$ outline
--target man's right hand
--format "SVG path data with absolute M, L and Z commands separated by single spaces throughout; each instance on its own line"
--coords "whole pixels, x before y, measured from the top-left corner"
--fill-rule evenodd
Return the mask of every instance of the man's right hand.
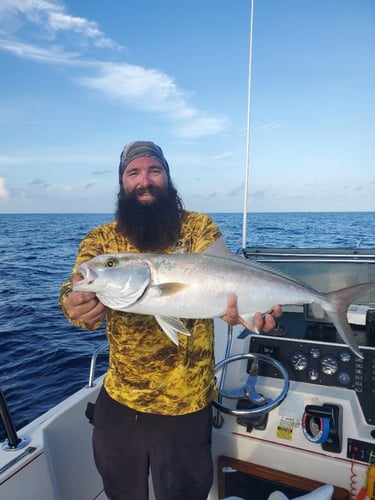
M 66 309 L 69 315 L 70 319 L 83 322 L 90 327 L 94 326 L 95 323 L 103 321 L 103 320 L 107 314 L 108 308 L 101 303 L 93 292 L 83 292 L 73 291 L 68 296 L 65 303 Z M 73 278 L 73 283 L 82 280 L 81 276 Z

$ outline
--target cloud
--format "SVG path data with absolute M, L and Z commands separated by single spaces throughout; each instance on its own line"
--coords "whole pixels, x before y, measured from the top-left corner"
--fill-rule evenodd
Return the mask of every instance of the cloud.
M 81 85 L 96 89 L 113 96 L 136 103 L 141 107 L 155 111 L 167 112 L 165 111 L 173 112 L 177 117 L 188 118 L 195 114 L 194 110 L 187 108 L 183 92 L 179 90 L 171 77 L 155 69 L 149 69 L 134 65 L 130 65 L 125 63 L 118 64 L 112 63 L 98 63 L 97 68 L 99 74 L 96 76 L 88 76 L 77 78 L 76 81 Z M 170 105 L 171 101 L 176 107 L 174 110 Z
M 46 48 L 26 43 L 10 40 L 0 39 L 0 50 L 10 52 L 19 57 L 45 63 L 74 64 L 80 54 L 77 52 L 68 52 L 58 47 L 51 46 Z
M 265 199 L 266 197 L 267 190 L 265 189 L 259 189 L 255 191 L 251 193 L 252 194 L 248 197 L 256 200 L 258 200 L 257 201 Z
M 92 172 L 92 175 L 100 175 L 98 176 L 104 175 L 111 174 L 114 172 L 111 170 L 97 170 Z
M 212 160 L 220 160 L 226 158 L 234 156 L 232 152 L 224 152 L 226 153 L 219 154 L 212 157 Z
M 178 87 L 173 79 L 168 75 L 156 69 L 142 67 L 125 63 L 98 63 L 96 68 L 98 75 L 77 77 L 76 82 L 83 86 L 94 89 L 125 102 L 145 111 L 159 113 L 172 120 L 178 124 L 177 135 L 184 137 L 195 137 L 215 134 L 222 131 L 228 123 L 228 117 L 209 115 L 201 112 L 189 105 L 187 93 Z
M 94 46 L 103 48 L 107 47 L 112 48 L 118 46 L 113 41 L 103 35 L 101 31 L 98 29 L 97 24 L 80 17 L 73 17 L 60 12 L 52 12 L 49 18 L 49 27 L 55 32 L 60 30 L 65 31 L 72 31 L 81 34 L 92 42 Z
M 49 188 L 50 184 L 47 183 L 41 179 L 37 178 L 34 178 L 28 185 L 30 186 L 34 186 L 39 187 L 43 189 L 45 189 Z
M 223 131 L 227 126 L 229 121 L 228 117 L 224 116 L 214 116 L 202 115 L 196 117 L 193 119 L 180 122 L 179 127 L 175 130 L 176 134 L 180 137 L 189 138 L 194 138 L 206 136 L 211 135 L 215 135 Z
M 5 183 L 5 179 L 0 177 L 0 200 L 5 200 L 8 198 L 9 194 L 6 188 Z
M 37 31 L 32 32 L 35 37 L 53 39 L 59 34 L 75 34 L 81 35 L 79 39 L 81 44 L 86 45 L 89 43 L 98 48 L 113 48 L 119 46 L 103 34 L 99 28 L 96 22 L 79 17 L 72 16 L 67 13 L 65 7 L 62 3 L 46 0 L 2 0 L 0 6 L 0 14 L 1 18 L 6 17 L 9 28 L 11 30 L 27 22 L 31 23 Z
M 204 197 L 203 195 L 203 199 L 207 200 L 207 201 L 215 199 L 218 197 L 218 193 L 216 192 L 210 192 L 212 193 L 207 193 Z
M 228 197 L 232 197 L 236 196 L 241 193 L 242 194 L 244 190 L 244 183 L 242 182 L 241 184 L 229 191 L 227 195 Z
M 281 125 L 277 123 L 273 122 L 260 126 L 256 127 L 256 130 L 259 132 L 263 133 L 267 133 L 277 129 L 281 127 Z
M 82 55 L 84 50 L 101 48 L 118 52 L 121 47 L 106 36 L 95 22 L 80 17 L 70 16 L 63 4 L 48 0 L 1 0 L 0 7 L 1 30 L 0 35 L 0 49 L 26 59 L 48 64 L 63 65 L 78 70 L 80 74 L 71 75 L 73 80 L 78 85 L 95 90 L 109 97 L 149 113 L 157 113 L 172 123 L 174 132 L 178 137 L 193 138 L 221 133 L 228 125 L 228 116 L 199 111 L 189 103 L 192 93 L 180 88 L 171 76 L 158 69 L 142 67 L 121 62 L 107 62 L 110 57 L 101 60 L 91 54 L 87 59 Z

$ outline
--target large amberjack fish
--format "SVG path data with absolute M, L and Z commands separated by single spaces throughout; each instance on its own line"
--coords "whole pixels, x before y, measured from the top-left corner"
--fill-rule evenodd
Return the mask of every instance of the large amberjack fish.
M 105 305 L 115 310 L 154 315 L 162 330 L 178 345 L 178 333 L 190 334 L 179 318 L 211 318 L 220 317 L 226 314 L 228 296 L 234 293 L 237 297 L 238 312 L 244 323 L 250 330 L 254 330 L 254 315 L 257 311 L 265 313 L 269 311 L 276 305 L 292 305 L 317 304 L 326 312 L 344 341 L 357 356 L 363 357 L 354 338 L 353 333 L 347 319 L 347 309 L 352 302 L 375 288 L 375 282 L 361 284 L 327 293 L 318 292 L 307 285 L 285 274 L 255 262 L 251 262 L 239 257 L 227 257 L 193 253 L 179 254 L 158 254 L 118 253 L 99 255 L 77 267 L 84 279 L 74 284 L 74 290 L 95 292 L 99 300 Z

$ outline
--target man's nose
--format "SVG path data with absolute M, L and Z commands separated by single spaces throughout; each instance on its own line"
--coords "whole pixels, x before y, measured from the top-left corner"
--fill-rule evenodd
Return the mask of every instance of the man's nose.
M 152 184 L 151 179 L 151 177 L 149 173 L 147 172 L 143 172 L 139 180 L 139 186 L 144 187 L 146 187 Z

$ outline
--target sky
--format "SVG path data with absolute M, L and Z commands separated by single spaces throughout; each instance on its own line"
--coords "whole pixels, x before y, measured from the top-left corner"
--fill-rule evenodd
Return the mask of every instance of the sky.
M 250 0 L 67 0 L 0 0 L 0 213 L 61 212 L 114 212 L 118 187 L 119 156 L 125 144 L 135 140 L 151 140 L 161 146 L 169 163 L 173 180 L 187 209 L 206 212 L 240 212 L 244 209 L 245 175 L 247 148 Z M 375 211 L 375 0 L 255 0 L 252 69 L 248 190 L 246 206 L 249 212 L 315 211 Z

